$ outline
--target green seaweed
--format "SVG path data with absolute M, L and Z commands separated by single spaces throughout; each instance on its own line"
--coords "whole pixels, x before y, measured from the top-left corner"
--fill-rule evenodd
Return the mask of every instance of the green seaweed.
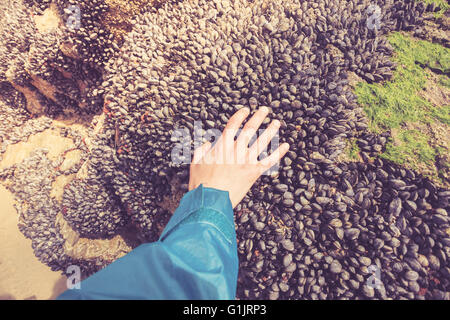
M 449 8 L 450 7 L 446 0 L 415 0 L 417 1 L 421 1 L 427 4 L 434 3 L 438 6 L 439 6 L 440 10 L 435 13 L 434 14 L 435 17 L 438 18 L 442 17 L 443 15 Z
M 383 158 L 401 164 L 409 164 L 413 167 L 417 167 L 417 164 L 421 162 L 429 165 L 433 164 L 438 151 L 430 145 L 427 136 L 417 130 L 401 130 L 398 135 L 396 140 L 394 143 L 392 140 L 387 143 L 385 152 L 380 156 Z M 413 164 L 410 160 L 414 160 Z
M 427 85 L 427 75 L 430 71 L 435 73 L 438 77 L 438 85 L 449 88 L 450 50 L 441 45 L 421 40 L 417 40 L 397 32 L 392 34 L 387 38 L 394 49 L 393 61 L 398 64 L 391 80 L 381 84 L 377 83 L 371 84 L 364 82 L 358 83 L 354 89 L 359 101 L 369 119 L 369 130 L 379 133 L 395 129 L 397 133 L 395 144 L 393 140 L 387 143 L 385 152 L 380 156 L 400 164 L 407 164 L 417 168 L 421 162 L 427 166 L 432 166 L 437 155 L 449 151 L 439 150 L 437 146 L 432 146 L 430 137 L 425 133 L 409 129 L 405 124 L 419 123 L 432 125 L 436 120 L 446 125 L 450 125 L 450 105 L 436 106 L 420 95 Z
M 346 152 L 349 159 L 356 161 L 359 159 L 359 155 L 360 149 L 358 145 L 357 144 L 357 139 L 349 139 L 348 142 Z
M 439 78 L 439 84 L 441 87 L 450 89 L 450 79 L 449 77 L 445 75 L 441 75 Z
M 418 94 L 426 86 L 426 72 L 423 67 L 428 67 L 445 73 L 449 73 L 450 63 L 450 50 L 440 45 L 425 41 L 416 41 L 411 38 L 398 33 L 394 33 L 387 38 L 396 52 L 394 60 L 397 64 L 397 69 L 394 73 L 392 81 L 389 81 L 383 84 L 370 84 L 362 82 L 356 86 L 355 91 L 359 102 L 363 107 L 370 121 L 369 128 L 376 132 L 380 132 L 394 128 L 398 128 L 403 122 L 413 122 L 422 121 L 430 117 L 433 112 L 432 104 Z
M 431 111 L 432 116 L 437 120 L 447 125 L 450 125 L 450 105 L 444 105 L 446 106 L 438 107 L 433 107 Z

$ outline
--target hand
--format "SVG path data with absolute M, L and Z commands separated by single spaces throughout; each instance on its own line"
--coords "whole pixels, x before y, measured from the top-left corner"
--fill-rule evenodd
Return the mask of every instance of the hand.
M 229 192 L 230 198 L 233 208 L 243 199 L 251 187 L 262 174 L 279 162 L 289 149 L 289 145 L 284 143 L 270 155 L 260 161 L 257 159 L 261 152 L 264 151 L 272 139 L 277 133 L 281 123 L 277 120 L 272 121 L 269 126 L 253 144 L 249 148 L 249 143 L 267 116 L 269 111 L 266 107 L 261 107 L 246 124 L 236 140 L 234 139 L 242 123 L 248 116 L 250 112 L 249 108 L 244 108 L 235 113 L 228 122 L 224 131 L 212 149 L 211 143 L 207 142 L 203 145 L 195 150 L 193 160 L 190 167 L 190 173 L 189 190 L 193 190 L 202 184 L 206 187 L 213 188 Z

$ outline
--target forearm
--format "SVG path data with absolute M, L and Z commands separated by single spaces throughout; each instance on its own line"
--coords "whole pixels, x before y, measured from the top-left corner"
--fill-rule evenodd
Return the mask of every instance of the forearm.
M 196 299 L 234 299 L 236 291 L 238 265 L 237 248 L 233 214 L 230 200 L 227 192 L 200 187 L 185 195 L 171 220 L 168 224 L 160 238 L 161 243 L 174 260 L 174 276 L 179 278 L 178 283 L 183 283 L 181 290 L 187 290 L 194 294 Z
M 200 187 L 185 195 L 161 236 L 157 242 L 144 244 L 135 249 L 124 257 L 119 259 L 81 283 L 81 290 L 68 290 L 58 298 L 63 299 L 234 299 L 236 291 L 238 267 L 237 249 L 233 218 L 233 213 L 227 192 Z

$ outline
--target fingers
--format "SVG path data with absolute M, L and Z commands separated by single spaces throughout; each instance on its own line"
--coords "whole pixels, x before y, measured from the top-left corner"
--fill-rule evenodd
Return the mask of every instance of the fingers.
M 250 112 L 250 108 L 242 108 L 233 115 L 229 120 L 221 136 L 208 156 L 208 160 L 213 158 L 215 162 L 219 164 L 232 163 L 236 161 L 235 158 L 234 149 L 235 143 L 234 138 L 243 122 L 248 116 Z
M 250 112 L 250 108 L 242 108 L 233 115 L 229 120 L 224 130 L 224 132 L 222 136 L 223 138 L 227 143 L 230 142 L 230 145 L 233 145 L 234 139 L 240 127 L 243 122 L 248 116 Z
M 267 157 L 260 161 L 259 164 L 262 171 L 261 173 L 262 173 L 269 169 L 279 162 L 285 155 L 288 151 L 290 146 L 286 143 L 284 143 Z
M 270 110 L 266 107 L 261 107 L 248 121 L 245 125 L 237 140 L 238 146 L 247 148 L 250 141 L 267 116 Z
M 236 142 L 233 140 L 243 122 L 248 116 L 250 112 L 249 108 L 244 108 L 236 112 L 229 120 L 222 135 L 212 149 L 210 143 L 206 144 L 195 150 L 194 155 L 193 164 L 197 163 L 203 159 L 203 161 L 212 161 L 218 164 L 261 164 L 257 159 L 259 154 L 264 151 L 272 139 L 277 133 L 281 123 L 277 120 L 272 122 L 255 143 L 249 149 L 248 145 L 251 140 L 269 113 L 268 107 L 261 107 L 250 119 L 245 125 Z M 285 149 L 279 148 L 269 157 L 265 160 L 266 162 L 275 159 L 275 164 L 282 158 L 289 148 L 287 144 L 287 150 L 276 159 L 277 154 Z
M 275 135 L 277 135 L 278 131 L 280 127 L 280 122 L 277 120 L 273 120 L 270 124 L 268 128 L 264 131 L 254 144 L 250 147 L 250 152 L 251 156 L 256 158 L 266 149 L 268 145 Z
M 210 150 L 212 145 L 210 142 L 206 142 L 201 146 L 197 148 L 194 152 L 193 160 L 192 163 L 195 164 L 199 163 L 205 156 L 209 151 Z

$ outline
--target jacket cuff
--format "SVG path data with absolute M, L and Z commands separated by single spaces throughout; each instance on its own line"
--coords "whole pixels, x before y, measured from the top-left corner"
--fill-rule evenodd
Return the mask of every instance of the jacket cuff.
M 188 223 L 202 222 L 210 224 L 222 232 L 229 242 L 233 242 L 235 238 L 234 217 L 233 210 L 228 191 L 224 191 L 212 188 L 206 188 L 201 185 L 200 186 L 184 195 L 180 202 L 180 204 L 169 221 L 159 240 L 161 241 L 177 226 Z

